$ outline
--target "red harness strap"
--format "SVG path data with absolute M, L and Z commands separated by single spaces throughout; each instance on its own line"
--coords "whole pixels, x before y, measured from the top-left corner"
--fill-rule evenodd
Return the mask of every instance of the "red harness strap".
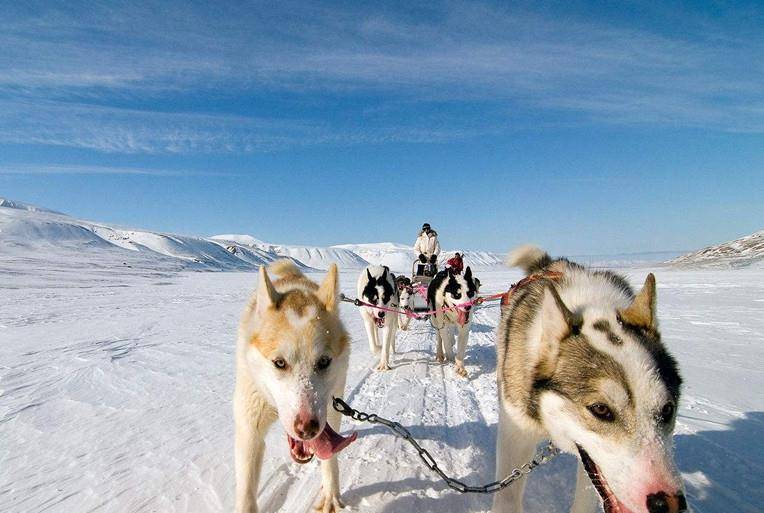
M 548 271 L 546 272 L 532 274 L 526 277 L 512 285 L 510 287 L 508 291 L 502 295 L 501 304 L 502 307 L 508 305 L 512 297 L 517 290 L 533 282 L 543 279 L 547 279 L 555 281 L 563 277 L 563 272 Z

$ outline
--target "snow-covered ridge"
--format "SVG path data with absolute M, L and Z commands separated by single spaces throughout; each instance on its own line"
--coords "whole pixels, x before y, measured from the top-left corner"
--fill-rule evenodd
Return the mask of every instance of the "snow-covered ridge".
M 72 217 L 22 203 L 4 200 L 0 207 L 0 256 L 18 259 L 30 259 L 67 265 L 76 262 L 87 261 L 110 267 L 118 266 L 162 269 L 223 270 L 250 270 L 284 257 L 279 254 L 252 247 L 246 247 L 205 238 L 115 227 L 100 223 L 76 219 Z M 303 267 L 309 267 L 300 262 L 296 262 Z
M 352 251 L 369 262 L 381 265 L 386 265 L 394 271 L 402 273 L 407 273 L 411 271 L 412 266 L 415 255 L 413 247 L 391 242 L 384 242 L 380 243 L 354 244 L 337 245 L 333 247 Z M 461 252 L 464 258 L 465 264 L 477 269 L 503 268 L 503 255 L 489 252 L 465 250 Z M 454 255 L 455 251 L 442 251 L 439 260 L 441 264 Z
M 713 267 L 734 267 L 761 266 L 764 262 L 764 230 L 762 230 L 741 238 L 731 241 L 707 247 L 700 250 L 683 255 L 669 261 L 668 263 L 678 266 Z
M 53 213 L 63 215 L 58 212 L 40 207 L 39 207 L 21 202 L 15 201 L 0 197 L 0 207 L 11 208 L 13 209 L 24 210 L 32 212 L 42 212 Z
M 414 256 L 413 247 L 395 243 L 353 244 L 328 247 L 297 246 L 268 243 L 250 235 L 226 234 L 206 238 L 111 226 L 103 223 L 81 220 L 46 209 L 7 199 L 0 199 L 0 254 L 51 261 L 69 261 L 73 258 L 97 260 L 105 265 L 139 265 L 146 267 L 167 265 L 198 270 L 250 270 L 281 258 L 290 258 L 303 268 L 326 269 L 332 262 L 344 269 L 360 269 L 371 263 L 387 265 L 396 272 L 409 273 Z M 502 266 L 502 257 L 488 252 L 467 251 L 464 256 L 467 263 L 477 269 Z M 454 253 L 445 251 L 441 256 L 441 264 Z M 61 252 L 68 252 L 67 258 L 62 258 Z

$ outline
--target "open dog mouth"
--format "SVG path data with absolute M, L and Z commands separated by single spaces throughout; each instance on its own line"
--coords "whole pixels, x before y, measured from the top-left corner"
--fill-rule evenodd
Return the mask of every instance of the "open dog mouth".
M 327 422 L 323 431 L 316 437 L 310 440 L 299 440 L 294 438 L 287 434 L 287 439 L 290 450 L 290 455 L 295 462 L 301 464 L 305 464 L 311 461 L 314 455 L 323 460 L 329 459 L 335 454 L 341 451 L 351 443 L 357 439 L 357 433 L 353 432 L 349 436 L 344 437 L 333 430 Z
M 375 319 L 376 326 L 381 329 L 382 328 L 384 328 L 385 320 L 384 318 L 377 317 L 373 318 Z
M 465 308 L 457 308 L 457 320 L 458 324 L 462 326 L 466 325 L 469 321 L 470 310 L 468 306 Z
M 603 503 L 603 508 L 605 513 L 635 513 L 620 502 L 609 487 L 607 482 L 597 466 L 585 450 L 580 445 L 576 445 L 584 467 L 591 481 L 601 498 Z

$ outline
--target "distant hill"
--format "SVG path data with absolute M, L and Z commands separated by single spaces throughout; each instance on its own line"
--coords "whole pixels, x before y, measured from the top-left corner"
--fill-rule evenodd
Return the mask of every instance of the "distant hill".
M 712 246 L 680 256 L 669 261 L 669 264 L 677 266 L 710 267 L 729 267 L 733 268 L 764 265 L 764 229 L 747 236 L 731 241 Z
M 341 269 L 361 269 L 370 263 L 389 265 L 394 271 L 409 273 L 414 256 L 412 247 L 394 243 L 360 244 L 326 247 L 284 245 L 265 242 L 251 235 L 227 234 L 206 238 L 112 226 L 104 223 L 82 220 L 47 209 L 16 201 L 0 198 L 0 255 L 17 259 L 33 259 L 65 266 L 73 262 L 96 262 L 105 266 L 115 265 L 198 270 L 250 270 L 278 259 L 289 258 L 305 269 L 326 269 L 332 263 L 337 263 Z M 502 257 L 491 253 L 466 251 L 465 256 L 467 264 L 477 268 L 483 268 L 502 265 Z M 444 252 L 441 256 L 442 261 L 451 256 L 453 252 Z

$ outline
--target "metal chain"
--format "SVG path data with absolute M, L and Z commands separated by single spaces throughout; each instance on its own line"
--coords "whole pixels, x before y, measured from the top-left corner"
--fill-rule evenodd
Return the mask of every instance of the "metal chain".
M 408 442 L 414 447 L 423 463 L 431 470 L 435 472 L 451 488 L 461 493 L 484 493 L 488 494 L 498 492 L 524 476 L 530 473 L 537 467 L 545 463 L 558 455 L 560 451 L 549 442 L 536 453 L 532 460 L 516 468 L 500 481 L 495 481 L 482 486 L 470 486 L 446 475 L 428 451 L 420 446 L 408 430 L 399 423 L 378 416 L 378 415 L 365 413 L 352 408 L 340 398 L 334 397 L 333 406 L 336 411 L 357 421 L 383 425 L 389 429 L 398 437 Z

